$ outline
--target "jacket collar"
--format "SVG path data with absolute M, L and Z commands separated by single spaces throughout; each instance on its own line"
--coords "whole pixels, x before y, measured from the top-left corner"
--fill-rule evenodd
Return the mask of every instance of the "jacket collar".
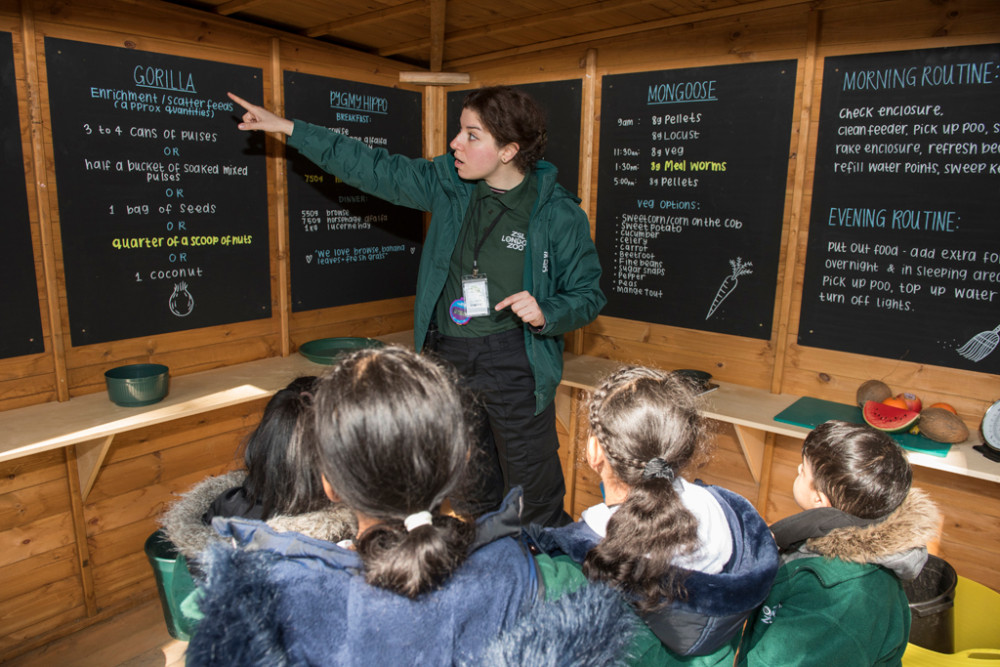
M 902 580 L 911 580 L 918 574 L 926 559 L 926 544 L 937 535 L 939 518 L 937 507 L 922 490 L 913 487 L 901 505 L 883 520 L 869 525 L 844 525 L 831 528 L 824 533 L 811 536 L 800 549 L 800 553 L 821 555 L 830 558 L 837 558 L 845 562 L 878 564 L 891 570 Z
M 355 569 L 360 567 L 361 561 L 356 552 L 339 546 L 335 543 L 300 532 L 282 532 L 264 522 L 249 519 L 216 517 L 213 521 L 213 527 L 222 537 L 232 539 L 236 546 L 249 550 L 266 550 L 278 553 L 290 558 L 299 558 L 306 562 L 317 559 L 335 567 Z M 507 536 L 516 537 L 520 534 L 520 517 L 522 494 L 519 486 L 509 492 L 499 509 L 484 515 L 477 520 L 477 535 L 469 549 L 470 553 L 490 543 Z

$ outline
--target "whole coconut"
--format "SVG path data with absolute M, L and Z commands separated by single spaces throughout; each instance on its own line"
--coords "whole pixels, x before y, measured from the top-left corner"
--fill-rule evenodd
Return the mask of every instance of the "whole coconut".
M 915 430 L 921 435 L 937 442 L 946 443 L 956 443 L 965 441 L 969 435 L 968 428 L 960 417 L 942 408 L 928 407 L 921 412 L 919 422 Z
M 873 379 L 865 382 L 857 389 L 856 399 L 859 407 L 863 407 L 867 401 L 881 402 L 893 395 L 891 389 L 883 381 Z

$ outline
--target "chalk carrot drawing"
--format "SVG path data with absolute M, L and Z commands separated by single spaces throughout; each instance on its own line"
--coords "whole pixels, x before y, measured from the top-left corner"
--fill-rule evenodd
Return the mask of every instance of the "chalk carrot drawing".
M 739 256 L 734 260 L 730 259 L 729 262 L 732 268 L 732 273 L 724 279 L 717 292 L 705 319 L 709 319 L 726 298 L 734 291 L 738 284 L 738 280 L 740 276 L 752 274 L 752 262 L 743 263 Z

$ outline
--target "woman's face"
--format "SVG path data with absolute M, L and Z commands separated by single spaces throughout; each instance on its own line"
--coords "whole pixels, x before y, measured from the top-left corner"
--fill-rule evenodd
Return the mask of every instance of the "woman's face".
M 509 147 L 500 147 L 492 135 L 487 131 L 478 114 L 474 110 L 467 108 L 462 111 L 460 122 L 461 128 L 450 144 L 455 158 L 455 168 L 462 179 L 474 181 L 484 179 L 489 183 L 491 178 L 510 168 L 509 160 L 513 157 Z

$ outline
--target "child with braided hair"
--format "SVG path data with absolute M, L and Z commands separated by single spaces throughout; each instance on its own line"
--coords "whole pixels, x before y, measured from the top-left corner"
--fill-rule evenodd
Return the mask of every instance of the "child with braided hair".
M 581 565 L 589 580 L 604 582 L 624 593 L 650 630 L 633 645 L 636 662 L 655 664 L 713 664 L 732 655 L 745 619 L 767 596 L 779 564 L 776 546 L 765 522 L 747 499 L 725 489 L 689 481 L 683 476 L 708 454 L 709 438 L 689 380 L 677 374 L 633 365 L 610 374 L 594 392 L 589 409 L 590 436 L 586 449 L 587 463 L 601 476 L 606 501 L 583 512 L 580 521 L 562 528 L 531 529 L 539 547 L 551 554 L 564 554 Z

